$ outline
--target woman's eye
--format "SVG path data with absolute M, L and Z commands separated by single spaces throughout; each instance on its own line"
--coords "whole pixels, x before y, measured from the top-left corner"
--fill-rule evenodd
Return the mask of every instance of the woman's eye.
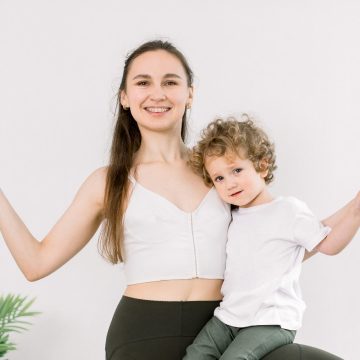
M 145 86 L 149 83 L 146 81 L 140 81 L 136 83 L 136 85 L 141 86 Z
M 237 174 L 241 172 L 242 170 L 242 168 L 237 168 L 233 170 L 235 174 Z
M 177 82 L 170 80 L 168 81 L 167 82 L 166 80 L 165 85 L 170 86 L 178 85 L 177 84 Z
M 223 180 L 224 178 L 221 176 L 219 176 L 214 179 L 215 182 L 219 182 Z

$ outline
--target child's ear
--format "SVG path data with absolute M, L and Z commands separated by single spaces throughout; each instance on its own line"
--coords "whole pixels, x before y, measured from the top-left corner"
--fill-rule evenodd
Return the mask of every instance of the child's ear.
M 268 169 L 269 165 L 267 160 L 266 159 L 262 159 L 259 163 L 260 172 L 259 170 L 259 172 L 262 178 L 265 178 L 268 174 L 269 170 Z

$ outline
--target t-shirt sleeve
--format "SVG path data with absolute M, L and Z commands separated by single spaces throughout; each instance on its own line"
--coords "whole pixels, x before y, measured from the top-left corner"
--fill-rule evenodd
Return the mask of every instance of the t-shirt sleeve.
M 311 251 L 330 233 L 331 229 L 330 227 L 324 225 L 318 220 L 307 206 L 306 204 L 301 202 L 298 210 L 295 216 L 295 219 L 293 227 L 293 233 L 294 241 L 298 244 L 304 247 L 306 250 Z

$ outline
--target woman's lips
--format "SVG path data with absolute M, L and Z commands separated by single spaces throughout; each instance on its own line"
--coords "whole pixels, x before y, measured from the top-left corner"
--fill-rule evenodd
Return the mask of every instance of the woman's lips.
M 171 107 L 145 107 L 144 109 L 148 112 L 152 114 L 160 114 L 168 112 L 170 109 L 171 111 Z

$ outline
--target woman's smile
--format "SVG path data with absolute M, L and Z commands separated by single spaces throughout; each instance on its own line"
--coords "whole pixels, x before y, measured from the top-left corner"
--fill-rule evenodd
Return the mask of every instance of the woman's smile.
M 156 106 L 158 107 L 146 107 L 144 108 L 145 110 L 153 115 L 161 115 L 170 111 L 171 109 L 171 107 L 162 107 Z

